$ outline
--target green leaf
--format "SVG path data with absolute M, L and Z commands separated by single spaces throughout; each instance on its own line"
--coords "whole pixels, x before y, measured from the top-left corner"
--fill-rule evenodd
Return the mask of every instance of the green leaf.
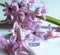
M 6 7 L 5 6 L 3 3 L 0 3 L 0 6 Z
M 46 21 L 48 21 L 49 22 L 57 25 L 60 26 L 60 20 L 57 19 L 49 16 L 46 16 Z M 44 20 L 43 16 L 35 16 L 38 18 Z

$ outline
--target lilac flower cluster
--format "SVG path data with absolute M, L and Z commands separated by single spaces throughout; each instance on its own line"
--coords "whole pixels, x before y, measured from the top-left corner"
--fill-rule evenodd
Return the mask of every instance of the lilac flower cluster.
M 35 9 L 35 11 L 32 11 L 31 8 L 33 4 L 35 3 L 35 0 L 23 0 L 20 2 L 16 0 L 12 0 L 11 4 L 8 4 L 7 2 L 5 2 L 5 9 L 2 10 L 5 12 L 4 16 L 7 16 L 6 20 L 5 21 L 7 21 L 8 23 L 13 24 L 16 21 L 19 22 L 21 25 L 24 25 L 27 26 L 25 24 L 30 23 L 31 22 L 31 20 L 34 20 L 39 13 L 44 16 L 44 19 L 46 19 L 45 14 L 46 14 L 46 9 L 43 2 L 40 3 L 42 4 L 42 7 L 38 7 Z M 30 21 L 30 22 L 27 22 L 27 21 Z M 27 22 L 27 23 L 26 23 Z
M 5 51 L 10 55 L 35 55 L 32 50 L 32 48 L 31 50 L 27 44 L 26 45 L 26 40 L 22 40 L 22 36 L 21 33 L 22 31 L 20 26 L 18 25 L 17 25 L 15 26 L 13 27 L 15 28 L 17 29 L 12 29 L 14 30 L 13 31 L 11 37 L 8 39 L 4 38 L 1 32 L 0 35 L 0 50 L 4 50 Z M 16 21 L 14 25 L 17 24 L 18 24 Z M 18 27 L 16 28 L 16 27 L 16 26 Z
M 9 5 L 6 1 L 5 4 L 5 9 L 2 11 L 5 11 L 5 14 L 3 15 L 7 16 L 6 20 L 5 21 L 10 24 L 13 24 L 13 29 L 10 30 L 10 31 L 12 34 L 10 38 L 8 39 L 4 38 L 2 34 L 0 32 L 0 49 L 3 49 L 4 50 L 11 55 L 23 55 L 23 54 L 27 55 L 25 54 L 29 55 L 33 55 L 35 54 L 31 52 L 33 52 L 32 49 L 28 48 L 30 47 L 28 46 L 26 41 L 30 41 L 29 40 L 33 42 L 31 43 L 27 43 L 32 46 L 36 46 L 41 45 L 39 43 L 41 42 L 36 43 L 36 41 L 40 41 L 45 40 L 52 38 L 54 38 L 52 33 L 53 31 L 50 24 L 48 25 L 48 29 L 46 33 L 42 31 L 41 30 L 41 26 L 42 22 L 38 19 L 35 17 L 40 14 L 43 15 L 43 16 L 46 21 L 46 9 L 43 2 L 41 0 L 42 7 L 38 7 L 34 10 L 36 11 L 33 11 L 30 9 L 33 5 L 35 2 L 35 0 L 23 0 L 20 2 L 16 0 L 12 0 L 12 3 L 10 4 Z M 29 33 L 26 32 L 29 31 Z M 32 54 L 27 54 L 30 53 Z

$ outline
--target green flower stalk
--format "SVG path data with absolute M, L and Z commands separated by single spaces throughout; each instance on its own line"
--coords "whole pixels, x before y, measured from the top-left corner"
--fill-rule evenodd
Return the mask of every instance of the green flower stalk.
M 57 19 L 49 16 L 47 14 L 45 22 L 46 21 L 48 21 L 49 22 L 57 25 L 60 26 L 60 20 Z M 44 18 L 42 17 L 44 16 L 35 16 L 38 18 L 44 20 Z

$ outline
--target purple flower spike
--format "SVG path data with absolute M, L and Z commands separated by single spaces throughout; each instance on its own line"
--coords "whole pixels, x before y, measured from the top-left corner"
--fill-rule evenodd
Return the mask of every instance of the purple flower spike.
M 17 0 L 12 0 L 12 3 L 10 4 L 9 5 L 6 1 L 5 3 L 5 7 L 4 12 L 5 10 L 5 16 L 7 16 L 6 20 L 5 21 L 10 24 L 12 24 L 16 21 L 22 25 L 26 25 L 26 26 L 32 22 L 28 22 L 29 19 L 34 20 L 38 14 L 39 15 L 41 13 L 43 16 L 45 20 L 46 18 L 46 9 L 43 2 L 41 2 L 42 6 L 41 8 L 39 7 L 36 8 L 35 11 L 33 11 L 30 9 L 35 2 L 35 0 L 21 0 L 21 2 L 20 2 Z M 28 23 L 27 25 L 25 24 Z M 42 11 L 40 11 L 40 10 L 41 10 Z

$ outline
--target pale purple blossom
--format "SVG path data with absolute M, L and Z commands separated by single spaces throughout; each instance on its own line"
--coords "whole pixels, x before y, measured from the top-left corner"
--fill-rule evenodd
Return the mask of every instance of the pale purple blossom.
M 54 38 L 53 34 L 53 30 L 50 24 L 48 26 L 47 32 L 44 37 L 45 40 L 52 38 Z
M 10 41 L 8 45 L 7 43 L 7 46 L 5 48 L 6 52 L 10 53 L 11 54 L 12 52 L 12 55 L 17 55 L 19 53 L 20 55 L 20 51 L 24 51 L 28 53 L 29 54 L 28 52 L 32 50 L 26 45 L 25 41 L 20 38 L 22 37 L 20 33 L 20 28 L 18 28 L 16 33 L 14 34 L 16 35 L 12 35 L 10 38 Z
M 46 20 L 46 16 L 47 10 L 45 6 L 43 1 L 41 1 L 41 14 L 43 15 L 44 19 L 45 20 Z
M 10 15 L 11 15 L 13 10 L 11 4 L 8 4 L 6 1 L 5 4 L 5 9 L 2 10 L 5 11 L 5 15 L 4 13 L 5 16 Z
M 2 10 L 5 11 L 5 14 L 4 15 L 7 16 L 6 20 L 5 20 L 7 23 L 12 24 L 14 23 L 14 19 L 12 17 L 14 17 L 15 12 L 18 10 L 17 5 L 14 6 L 12 4 L 8 4 L 7 2 L 5 2 L 5 9 Z M 11 16 L 13 16 L 11 17 Z
M 43 14 L 44 19 L 46 19 L 46 15 L 44 14 L 46 14 L 46 10 L 43 2 L 40 3 L 43 4 L 41 8 L 39 7 L 36 8 L 35 11 L 33 11 L 30 9 L 36 1 L 34 0 L 23 0 L 25 1 L 21 0 L 21 2 L 20 2 L 17 0 L 12 0 L 11 4 L 7 4 L 9 3 L 5 2 L 5 7 L 4 12 L 5 10 L 5 16 L 7 16 L 6 20 L 4 20 L 8 23 L 12 24 L 16 21 L 19 21 L 17 22 L 23 24 L 26 19 L 28 20 L 29 19 L 31 18 L 33 21 L 39 13 Z M 38 11 L 41 10 L 40 12 Z M 25 21 L 27 22 L 29 21 Z M 11 16 L 12 16 L 12 17 L 11 18 Z
M 42 22 L 39 20 L 33 20 L 31 21 L 32 25 L 31 23 L 28 28 L 32 31 L 38 31 L 40 29 Z
M 28 55 L 31 51 L 32 53 L 32 49 L 30 49 L 28 45 L 27 46 L 25 40 L 22 40 L 21 31 L 22 33 L 21 28 L 22 27 L 18 27 L 17 31 L 11 35 L 11 36 L 8 40 L 9 41 L 6 41 L 7 39 L 4 38 L 0 32 L 0 45 L 1 45 L 5 48 L 2 50 L 4 50 L 10 55 L 14 55 L 21 54 L 20 52 L 24 52 L 22 51 L 26 52 Z M 23 54 L 25 53 L 22 53 L 22 55 Z M 6 43 L 6 44 L 5 45 L 5 43 Z
M 21 27 L 25 29 L 26 27 L 27 29 L 29 25 L 32 24 L 32 20 L 31 17 L 26 16 L 26 17 L 23 21 L 19 20 L 17 20 L 17 21 Z
M 31 23 L 30 26 L 28 28 L 31 32 L 25 36 L 26 40 L 31 40 L 32 42 L 33 47 L 34 46 L 38 46 L 39 44 L 33 42 L 35 42 L 39 40 L 41 41 L 44 40 L 44 32 L 43 32 L 40 30 L 41 22 L 40 20 L 36 21 L 32 21 L 32 25 Z
M 40 13 L 40 7 L 37 7 L 34 12 L 34 13 L 37 17 Z

